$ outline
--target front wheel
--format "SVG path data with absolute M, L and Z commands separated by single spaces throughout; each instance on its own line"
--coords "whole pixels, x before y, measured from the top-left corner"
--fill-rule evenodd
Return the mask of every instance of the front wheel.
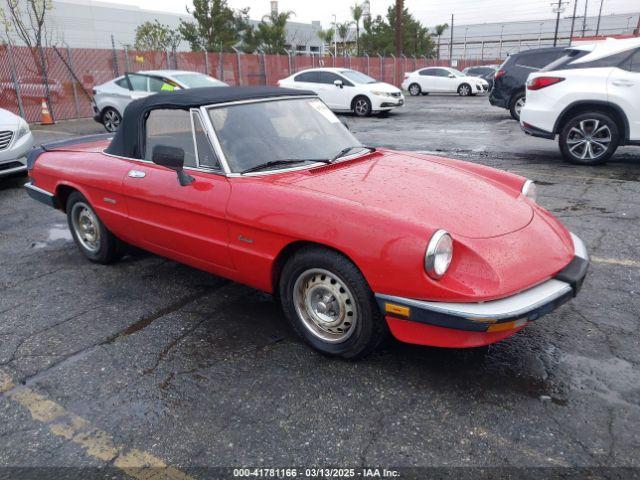
M 464 83 L 459 86 L 457 91 L 460 96 L 467 96 L 471 95 L 472 91 L 472 90 L 469 84 Z
M 68 222 L 73 238 L 79 249 L 90 261 L 103 264 L 110 264 L 115 262 L 123 256 L 124 250 L 124 244 L 113 235 L 103 224 L 85 197 L 78 192 L 74 192 L 68 197 L 66 208 Z
M 596 165 L 605 163 L 617 149 L 619 142 L 619 131 L 616 123 L 608 114 L 597 112 L 592 113 L 585 113 L 577 115 L 567 121 L 559 134 L 559 145 L 565 161 L 581 165 Z
M 360 96 L 355 98 L 353 102 L 353 110 L 356 116 L 362 117 L 366 117 L 370 115 L 372 110 L 372 106 L 370 100 L 364 96 Z
M 108 107 L 103 111 L 102 116 L 102 122 L 106 130 L 111 133 L 115 132 L 119 128 L 122 118 L 118 111 L 110 107 Z
M 411 96 L 418 96 L 422 93 L 420 85 L 416 83 L 413 83 L 409 86 L 408 90 Z
M 520 93 L 514 97 L 510 104 L 509 109 L 512 118 L 519 122 L 520 116 L 521 111 L 525 104 L 526 100 L 525 93 Z
M 337 252 L 331 250 L 313 247 L 297 251 L 285 265 L 280 280 L 279 291 L 284 313 L 294 329 L 307 344 L 324 354 L 350 359 L 362 358 L 372 351 L 383 341 L 387 334 L 387 326 L 373 295 L 362 274 L 352 262 Z

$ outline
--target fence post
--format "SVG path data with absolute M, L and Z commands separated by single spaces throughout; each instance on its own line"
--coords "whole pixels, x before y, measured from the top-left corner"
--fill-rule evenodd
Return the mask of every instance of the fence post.
M 393 59 L 393 79 L 391 83 L 394 84 L 396 83 L 397 73 L 397 60 L 394 54 L 390 54 L 390 55 Z
M 483 40 L 481 44 L 481 61 L 484 61 L 484 51 L 485 41 Z
M 130 64 L 128 47 L 126 46 L 124 47 L 125 59 L 125 68 L 127 72 L 129 72 L 131 71 Z
M 19 112 L 21 117 L 25 118 L 25 114 L 23 106 L 20 88 L 20 84 L 18 80 L 12 46 L 11 42 L 9 41 L 7 46 L 10 62 L 10 66 L 12 81 L 14 85 L 15 90 L 17 99 Z
M 115 77 L 119 77 L 119 69 L 117 55 L 115 47 L 115 42 L 113 34 L 111 36 L 112 52 L 112 56 L 113 66 Z
M 383 56 L 378 53 L 379 54 L 377 54 L 380 60 L 380 73 L 381 81 L 384 81 L 384 61 Z
M 172 51 L 174 60 L 174 67 L 177 71 L 179 68 L 178 64 L 178 60 L 177 53 L 175 47 L 172 47 Z
M 428 59 L 427 55 L 423 55 L 422 58 L 424 58 L 425 62 L 425 68 L 428 64 Z
M 335 63 L 336 63 L 335 59 L 335 55 L 329 50 L 328 52 L 329 54 L 332 58 L 332 65 L 334 69 L 335 67 Z
M 205 72 L 203 72 L 207 75 L 209 75 L 209 64 L 208 53 L 205 49 L 204 53 L 205 67 Z
M 80 115 L 79 105 L 76 86 L 76 82 L 74 76 L 69 72 L 71 78 L 73 95 L 76 114 L 76 118 L 79 119 Z M 72 72 L 74 69 L 72 59 L 72 55 L 71 50 L 68 45 L 66 49 L 67 53 L 69 67 Z
M 53 122 L 55 122 L 55 118 L 53 104 L 52 106 L 50 91 L 48 82 L 48 78 L 46 64 L 46 60 L 42 46 L 41 45 L 37 48 L 39 49 L 39 54 L 41 62 L 42 72 L 42 78 L 44 82 L 46 98 L 47 102 Z
M 365 59 L 366 57 L 367 71 L 367 75 L 371 74 L 370 73 L 370 59 L 368 54 L 366 53 L 364 53 Z
M 266 57 L 264 50 L 260 49 L 261 50 L 258 50 L 262 58 L 263 70 L 264 85 L 268 85 L 268 73 Z
M 224 58 L 223 56 L 222 45 L 221 48 L 219 55 L 219 79 L 222 81 L 224 81 L 224 64 L 223 66 Z
M 401 55 L 402 59 L 403 57 L 404 63 L 404 68 L 402 72 L 403 73 L 407 71 L 408 70 L 407 65 L 407 59 L 406 55 L 402 54 Z M 401 83 L 400 81 L 399 83 Z
M 414 71 L 417 70 L 417 60 L 416 55 L 413 55 L 413 69 Z
M 231 49 L 232 48 L 236 54 L 237 63 L 238 85 L 238 86 L 242 86 L 242 72 L 241 68 L 240 51 L 232 45 Z

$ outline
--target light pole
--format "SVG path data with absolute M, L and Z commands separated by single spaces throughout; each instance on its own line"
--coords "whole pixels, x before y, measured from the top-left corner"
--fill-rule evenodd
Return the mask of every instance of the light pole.
M 499 45 L 499 53 L 498 58 L 501 59 L 502 57 L 502 53 L 503 35 L 504 25 L 501 25 L 501 29 Z
M 560 17 L 561 13 L 564 11 L 565 5 L 564 7 L 564 2 L 562 0 L 558 0 L 557 5 L 553 3 L 552 4 L 553 8 L 553 12 L 557 14 L 555 26 L 554 38 L 553 47 L 556 47 L 558 38 L 558 33 Z

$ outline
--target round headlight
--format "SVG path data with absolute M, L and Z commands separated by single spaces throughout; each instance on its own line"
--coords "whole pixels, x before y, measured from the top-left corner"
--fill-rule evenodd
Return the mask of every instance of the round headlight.
M 440 279 L 445 274 L 449 267 L 452 259 L 453 251 L 453 242 L 449 233 L 444 230 L 437 230 L 432 236 L 427 247 L 425 258 L 425 269 L 428 275 L 435 279 Z
M 535 202 L 536 202 L 537 198 L 537 188 L 534 182 L 530 180 L 526 180 L 523 186 L 521 191 L 524 196 Z

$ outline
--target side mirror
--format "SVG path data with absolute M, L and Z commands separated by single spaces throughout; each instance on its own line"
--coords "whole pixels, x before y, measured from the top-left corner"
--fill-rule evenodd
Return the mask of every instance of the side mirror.
M 334 85 L 340 88 L 343 88 L 344 84 L 343 86 L 343 81 L 341 80 L 335 80 L 334 83 Z
M 451 73 L 447 76 L 450 78 L 455 78 L 455 75 Z
M 152 162 L 158 165 L 176 171 L 178 180 L 181 186 L 186 186 L 192 183 L 195 179 L 184 172 L 184 150 L 177 147 L 162 145 L 157 145 L 153 147 L 152 156 Z

